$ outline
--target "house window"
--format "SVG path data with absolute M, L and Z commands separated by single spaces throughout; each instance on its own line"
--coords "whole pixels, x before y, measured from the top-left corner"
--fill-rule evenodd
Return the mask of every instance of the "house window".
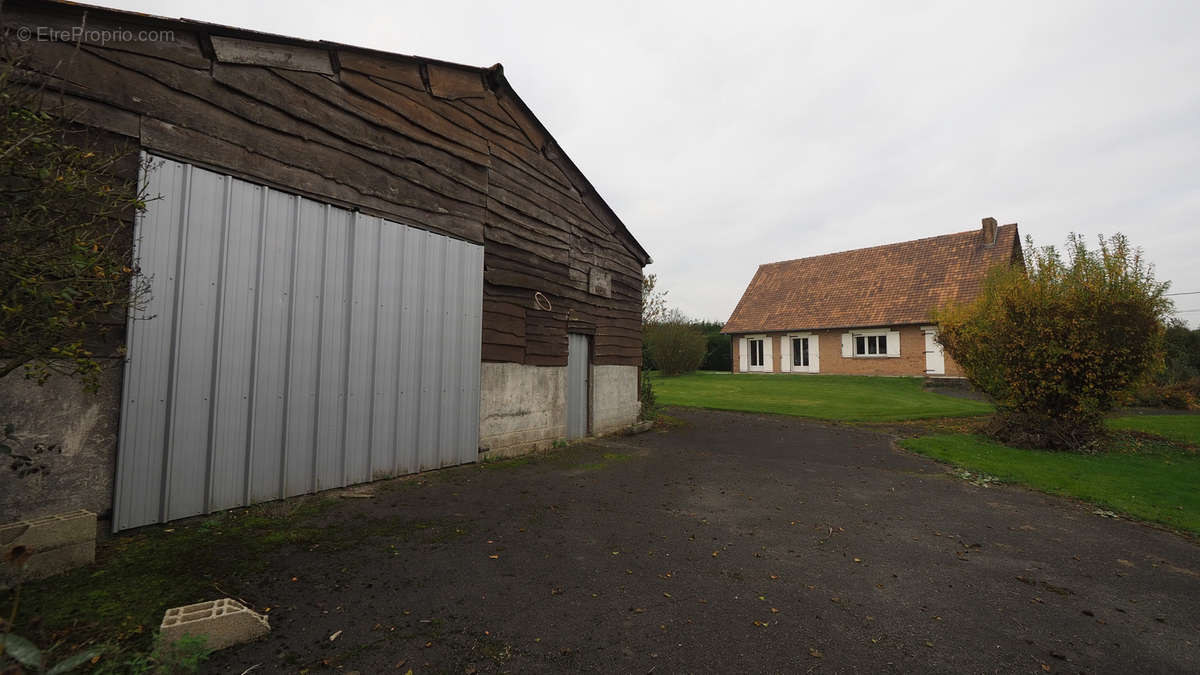
M 882 355 L 887 355 L 887 335 L 873 335 L 861 336 L 855 336 L 855 347 L 854 354 L 857 356 Z
M 793 366 L 798 367 L 807 367 L 810 365 L 809 358 L 809 339 L 806 337 L 792 338 L 792 344 Z
M 764 365 L 763 350 L 763 339 L 748 339 L 749 353 L 749 362 L 751 367 L 761 367 Z

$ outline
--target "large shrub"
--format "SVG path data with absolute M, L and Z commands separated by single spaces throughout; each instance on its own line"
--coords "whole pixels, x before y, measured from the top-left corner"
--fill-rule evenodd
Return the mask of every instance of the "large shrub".
M 681 319 L 651 324 L 644 328 L 646 346 L 656 367 L 665 375 L 676 375 L 691 372 L 697 369 L 707 352 L 707 342 L 703 333 L 688 321 Z
M 1077 450 L 1091 448 L 1103 432 L 1103 415 L 1162 367 L 1165 320 L 1172 306 L 1164 294 L 1168 284 L 1155 281 L 1153 269 L 1120 234 L 1099 241 L 1099 249 L 1089 249 L 1081 236 L 1070 236 L 1065 257 L 1053 247 L 1036 248 L 1028 237 L 1023 267 L 995 269 L 975 303 L 948 307 L 937 313 L 940 340 L 973 384 L 993 397 L 998 407 L 993 433 L 1004 441 L 1026 446 Z

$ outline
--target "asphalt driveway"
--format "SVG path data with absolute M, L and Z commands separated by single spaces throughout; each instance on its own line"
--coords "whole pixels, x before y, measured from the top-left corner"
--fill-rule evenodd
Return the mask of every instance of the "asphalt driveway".
M 320 526 L 347 534 L 340 545 L 291 547 L 272 560 L 261 577 L 240 583 L 245 601 L 269 610 L 273 631 L 267 639 L 213 655 L 212 672 L 318 672 L 521 672 L 538 671 L 667 672 L 950 671 L 957 672 L 1195 672 L 1200 670 L 1200 546 L 1192 538 L 1095 514 L 1091 507 L 1009 486 L 978 487 L 951 475 L 946 467 L 894 448 L 885 435 L 782 417 L 676 410 L 686 424 L 669 432 L 608 439 L 529 460 L 461 468 L 380 484 L 369 498 L 348 498 L 324 513 Z

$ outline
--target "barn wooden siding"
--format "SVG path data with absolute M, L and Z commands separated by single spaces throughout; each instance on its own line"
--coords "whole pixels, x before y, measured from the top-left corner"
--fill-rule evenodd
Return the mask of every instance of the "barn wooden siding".
M 650 259 L 511 89 L 499 67 L 479 69 L 337 45 L 280 38 L 212 25 L 87 8 L 86 27 L 95 30 L 170 30 L 173 40 L 88 42 L 38 41 L 10 42 L 10 51 L 24 57 L 30 80 L 47 79 L 80 122 L 133 139 L 149 151 L 204 164 L 241 176 L 482 244 L 485 248 L 482 360 L 566 366 L 568 332 L 593 334 L 593 364 L 639 365 L 641 268 Z M 2 6 L 10 41 L 17 27 L 68 29 L 84 23 L 82 8 L 19 0 Z M 535 290 L 549 298 L 552 311 L 536 309 Z

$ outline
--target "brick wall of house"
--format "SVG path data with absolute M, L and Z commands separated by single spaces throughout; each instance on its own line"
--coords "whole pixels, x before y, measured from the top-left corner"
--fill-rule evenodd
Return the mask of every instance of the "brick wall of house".
M 892 357 L 841 357 L 841 337 L 845 330 L 812 331 L 818 338 L 820 374 L 904 376 L 924 376 L 926 367 L 924 334 L 919 326 L 890 327 L 900 333 L 900 355 Z M 787 333 L 770 333 L 773 351 L 773 372 L 779 373 L 781 369 L 781 340 Z M 732 368 L 734 373 L 740 372 L 740 336 L 734 335 L 732 346 Z M 947 353 L 945 359 L 945 376 L 960 378 L 963 374 L 961 368 Z

